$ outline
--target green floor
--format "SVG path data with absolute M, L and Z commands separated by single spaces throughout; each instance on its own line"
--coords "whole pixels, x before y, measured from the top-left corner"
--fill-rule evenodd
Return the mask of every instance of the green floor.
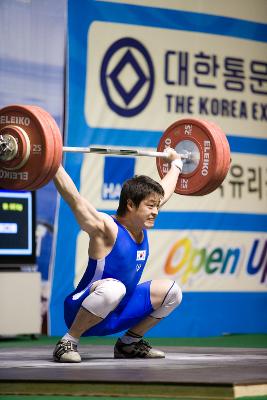
M 217 337 L 195 338 L 149 338 L 150 343 L 155 346 L 169 346 L 192 347 L 229 347 L 252 348 L 267 348 L 267 334 L 241 335 L 226 335 Z M 54 345 L 59 338 L 57 337 L 53 337 L 41 336 L 37 338 L 32 338 L 29 336 L 20 336 L 13 338 L 0 338 L 0 348 L 7 347 L 12 347 L 50 345 Z M 113 337 L 90 337 L 81 339 L 81 344 L 88 345 L 94 344 L 95 345 L 113 345 L 116 339 Z
M 104 396 L 99 397 L 81 396 L 45 396 L 47 395 L 38 396 L 34 395 L 30 396 L 9 395 L 1 396 L 0 394 L 0 400 L 114 400 L 115 397 L 108 397 Z M 212 400 L 217 398 L 215 397 L 198 397 L 196 392 L 196 395 L 192 397 L 165 397 L 165 400 L 196 400 L 200 399 L 205 400 Z M 159 400 L 159 397 L 120 397 L 120 400 L 125 400 L 130 398 L 132 400 Z M 237 400 L 267 400 L 267 396 L 260 396 L 256 397 L 242 397 Z M 233 398 L 228 396 L 223 399 L 227 400 Z
M 0 400 L 9 400 L 7 399 L 14 400 L 64 400 L 70 400 L 70 396 L 8 396 L 6 397 L 0 396 Z M 89 400 L 100 400 L 100 398 L 98 397 L 90 397 L 78 396 L 80 397 L 74 396 L 76 397 L 71 397 L 71 399 L 76 400 L 84 400 L 88 399 Z M 147 398 L 143 397 L 131 397 L 131 400 L 148 400 Z M 114 397 L 101 397 L 101 400 L 114 400 Z M 150 396 L 149 400 L 158 400 L 160 399 L 156 397 L 152 398 Z M 166 400 L 177 400 L 177 398 L 169 398 Z M 178 400 L 188 400 L 188 398 L 181 398 Z M 123 400 L 123 398 L 120 398 L 120 400 Z

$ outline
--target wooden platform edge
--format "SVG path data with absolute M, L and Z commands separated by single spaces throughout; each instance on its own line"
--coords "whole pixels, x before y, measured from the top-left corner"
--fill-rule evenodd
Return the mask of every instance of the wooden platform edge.
M 174 384 L 170 383 L 166 384 L 142 383 L 143 384 L 133 383 L 107 383 L 103 382 L 99 383 L 90 382 L 50 381 L 43 382 L 33 381 L 0 381 L 0 395 L 43 395 L 88 396 L 124 397 L 136 397 L 166 399 L 170 399 L 207 400 L 230 400 L 234 399 L 234 389 L 233 385 L 193 384 Z
M 267 397 L 267 384 L 240 384 L 236 385 L 228 384 L 217 385 L 209 384 L 180 384 L 168 383 L 164 384 L 144 383 L 140 384 L 136 383 L 109 383 L 103 382 L 99 383 L 95 382 L 45 381 L 40 382 L 36 381 L 10 381 L 0 381 L 0 396 L 5 395 L 51 395 L 74 396 L 83 396 L 116 397 L 120 398 L 124 397 L 136 397 L 166 399 L 170 399 L 207 400 L 232 400 L 252 397 L 261 399 Z
M 244 397 L 261 397 L 266 396 L 266 400 L 267 398 L 267 383 L 265 384 L 252 384 L 248 385 L 242 384 L 234 385 L 234 398 L 236 399 Z

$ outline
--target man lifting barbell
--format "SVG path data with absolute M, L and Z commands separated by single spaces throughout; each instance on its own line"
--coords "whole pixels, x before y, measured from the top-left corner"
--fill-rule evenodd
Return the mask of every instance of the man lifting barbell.
M 156 280 L 138 284 L 147 260 L 149 250 L 146 230 L 153 227 L 159 209 L 171 196 L 174 192 L 185 195 L 204 195 L 212 192 L 222 183 L 227 174 L 230 164 L 230 151 L 228 142 L 222 130 L 213 123 L 194 119 L 181 120 L 174 123 L 163 134 L 156 152 L 127 149 L 87 148 L 63 147 L 60 132 L 54 119 L 44 110 L 38 107 L 14 105 L 3 108 L 0 112 L 0 168 L 1 188 L 17 190 L 35 190 L 46 184 L 53 178 L 58 191 L 71 208 L 79 224 L 90 235 L 88 266 L 82 279 L 76 289 L 65 299 L 65 319 L 69 330 L 57 344 L 53 355 L 56 362 L 81 362 L 77 348 L 80 335 L 106 335 L 126 330 L 126 334 L 116 342 L 114 353 L 115 358 L 163 358 L 165 353 L 154 349 L 142 338 L 145 333 L 180 304 L 182 297 L 181 290 L 175 282 L 168 280 Z M 117 213 L 114 217 L 99 212 L 84 198 L 80 195 L 72 180 L 61 165 L 62 151 L 156 157 L 158 173 L 162 179 L 160 184 L 146 176 L 133 177 L 123 185 Z
M 54 179 L 58 191 L 71 208 L 81 228 L 89 234 L 89 260 L 87 268 L 75 291 L 68 296 L 65 301 L 65 320 L 69 330 L 57 344 L 54 353 L 54 360 L 61 362 L 81 362 L 77 347 L 80 336 L 99 336 L 112 334 L 126 330 L 126 334 L 117 341 L 114 350 L 114 358 L 164 358 L 164 353 L 151 347 L 142 337 L 151 328 L 180 304 L 182 297 L 181 290 L 174 281 L 160 279 L 138 284 L 143 272 L 149 253 L 147 234 L 146 230 L 153 227 L 159 208 L 168 201 L 175 189 L 178 176 L 183 164 L 178 154 L 173 150 L 169 149 L 165 157 L 172 163 L 169 171 L 162 180 L 160 184 L 146 176 L 137 176 L 125 182 L 122 188 L 118 209 L 116 215 L 112 217 L 106 214 L 97 212 L 95 208 L 84 198 L 80 195 L 73 182 L 64 169 L 60 167 Z

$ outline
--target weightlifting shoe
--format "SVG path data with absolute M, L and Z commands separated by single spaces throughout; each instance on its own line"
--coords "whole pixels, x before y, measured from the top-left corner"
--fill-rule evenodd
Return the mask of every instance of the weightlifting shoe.
M 114 358 L 120 359 L 131 358 L 165 358 L 165 353 L 157 349 L 153 349 L 149 344 L 148 342 L 142 339 L 140 341 L 129 344 L 126 344 L 121 341 L 121 339 L 118 339 L 115 345 L 114 350 Z
M 64 363 L 80 363 L 81 359 L 80 355 L 77 350 L 77 345 L 70 341 L 65 339 L 61 339 L 56 345 L 55 349 L 53 353 L 53 357 L 54 361 Z

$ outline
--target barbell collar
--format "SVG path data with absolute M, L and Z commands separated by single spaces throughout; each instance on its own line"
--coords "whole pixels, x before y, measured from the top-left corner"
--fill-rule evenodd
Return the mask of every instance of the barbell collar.
M 4 161 L 8 161 L 13 159 L 16 155 L 18 150 L 18 146 L 16 141 L 14 137 L 11 135 L 6 134 L 4 135 L 0 135 L 0 160 Z

